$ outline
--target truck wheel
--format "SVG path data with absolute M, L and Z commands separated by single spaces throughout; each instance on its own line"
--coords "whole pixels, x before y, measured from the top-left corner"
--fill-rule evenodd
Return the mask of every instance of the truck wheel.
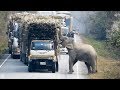
M 32 72 L 32 70 L 28 65 L 28 71 L 31 72 Z
M 24 61 L 24 63 L 27 67 L 28 66 L 28 62 L 26 61 Z
M 28 71 L 31 72 L 32 72 L 32 70 L 28 65 Z
M 56 62 L 56 72 L 58 72 L 58 62 Z
M 24 61 L 24 64 L 28 66 L 28 61 L 26 56 L 25 53 L 23 57 Z
M 28 58 L 26 56 L 26 64 L 28 67 Z
M 55 73 L 56 69 L 55 68 L 56 64 L 55 66 L 55 62 L 53 62 L 52 69 L 52 73 Z
M 9 52 L 10 55 L 12 53 L 10 49 Z
M 11 54 L 11 58 L 16 59 L 16 55 Z
M 28 61 L 27 63 L 26 57 L 24 60 L 24 64 L 28 66 Z
M 15 59 L 15 55 L 12 55 L 12 58 Z
M 12 55 L 13 59 L 16 59 L 18 57 L 16 55 Z
M 30 63 L 28 65 L 28 71 L 30 72 L 34 71 L 33 70 Z
M 20 54 L 20 61 L 23 62 L 22 60 L 22 56 Z

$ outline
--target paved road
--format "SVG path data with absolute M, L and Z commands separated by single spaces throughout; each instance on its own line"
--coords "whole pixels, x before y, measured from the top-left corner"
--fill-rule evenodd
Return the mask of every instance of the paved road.
M 57 73 L 45 72 L 28 72 L 28 66 L 24 65 L 23 62 L 22 62 L 18 59 L 14 59 L 10 58 L 10 55 L 8 54 L 6 54 L 2 60 L 0 60 L 1 61 L 0 64 L 0 79 L 87 79 L 89 78 L 87 74 L 88 72 L 86 67 L 84 63 L 79 61 L 80 62 L 77 62 L 73 68 L 74 69 L 74 73 L 73 74 L 69 74 L 67 73 L 69 68 L 68 67 L 68 58 L 69 58 L 67 54 L 61 54 L 59 57 L 59 71 Z
M 75 72 L 72 74 L 67 74 L 68 70 L 68 55 L 66 55 L 64 54 L 59 56 L 60 60 L 59 58 L 59 71 L 57 73 L 45 72 L 47 71 L 43 72 L 28 72 L 27 68 L 28 68 L 27 66 L 22 63 L 19 59 L 11 59 L 9 54 L 7 55 L 6 53 L 7 58 L 8 57 L 2 66 L 0 66 L 0 79 L 84 79 L 88 78 L 87 74 L 87 70 L 85 64 L 82 62 L 77 62 L 74 67 Z

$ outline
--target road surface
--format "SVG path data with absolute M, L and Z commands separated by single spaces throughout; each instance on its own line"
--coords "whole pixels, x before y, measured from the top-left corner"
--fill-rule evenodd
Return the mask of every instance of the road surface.
M 24 65 L 23 62 L 20 61 L 20 59 L 12 59 L 10 56 L 10 54 L 5 54 L 3 58 L 3 59 L 0 60 L 0 79 L 89 79 L 88 75 L 87 74 L 88 72 L 86 67 L 84 63 L 85 62 L 80 62 L 80 61 L 75 64 L 73 68 L 74 69 L 74 73 L 72 74 L 68 74 L 68 68 L 69 70 L 68 63 L 68 57 L 69 59 L 68 55 L 63 53 L 64 54 L 62 54 L 58 57 L 59 59 L 59 71 L 55 73 L 47 72 L 48 71 L 42 72 L 38 71 L 34 72 L 28 72 L 28 66 Z

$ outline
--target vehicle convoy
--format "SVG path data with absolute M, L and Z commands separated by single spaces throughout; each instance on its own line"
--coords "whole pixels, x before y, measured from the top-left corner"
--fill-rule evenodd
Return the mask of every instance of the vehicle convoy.
M 20 52 L 19 39 L 19 25 L 17 21 L 12 18 L 11 17 L 10 15 L 8 22 L 8 29 L 7 33 L 8 37 L 8 42 L 9 54 L 11 54 L 11 56 L 13 59 L 16 58 L 20 58 Z
M 55 71 L 58 71 L 58 55 L 59 53 L 58 48 L 59 50 L 58 43 L 59 39 L 61 35 L 62 17 L 56 16 L 40 16 L 33 14 L 16 14 L 16 16 L 13 16 L 14 19 L 17 18 L 17 20 L 19 23 L 19 42 L 20 48 L 20 60 L 25 63 L 24 64 L 28 65 L 28 71 L 31 72 L 38 69 L 40 70 L 43 69 L 47 69 L 55 73 Z
M 15 19 L 17 18 L 20 18 L 20 16 L 28 15 L 30 13 L 26 13 L 27 12 L 23 13 L 16 13 L 12 14 L 9 16 L 8 25 L 8 33 L 7 31 L 8 37 L 8 41 L 9 53 L 10 53 L 12 58 L 14 59 L 16 58 L 20 58 L 20 39 L 19 34 L 20 36 L 20 31 L 19 27 L 20 29 L 20 23 L 22 23 L 17 20 L 19 19 Z M 65 36 L 69 33 L 68 32 L 72 31 L 72 20 L 73 22 L 72 18 L 73 19 L 70 12 L 64 11 L 38 11 L 38 14 L 41 16 L 48 16 L 52 15 L 53 16 L 58 16 L 62 17 L 62 23 L 63 25 L 61 27 L 61 33 L 64 37 Z M 60 51 L 65 53 L 69 53 L 68 52 L 66 48 L 63 48 L 61 47 Z M 14 19 L 14 16 L 17 17 L 15 18 Z
M 72 30 L 72 17 L 69 15 L 62 12 L 62 13 L 56 11 L 57 13 L 54 12 L 54 15 L 46 15 L 26 13 L 16 13 L 10 16 L 10 19 L 8 24 L 9 28 L 8 26 L 9 45 L 8 43 L 9 48 L 9 52 L 10 52 L 12 57 L 14 58 L 16 55 L 20 55 L 20 62 L 21 60 L 24 64 L 28 65 L 28 71 L 30 72 L 34 71 L 38 69 L 47 69 L 55 73 L 55 71 L 58 71 L 58 59 L 59 51 L 60 49 L 58 44 L 59 40 L 62 35 L 67 35 L 68 32 Z

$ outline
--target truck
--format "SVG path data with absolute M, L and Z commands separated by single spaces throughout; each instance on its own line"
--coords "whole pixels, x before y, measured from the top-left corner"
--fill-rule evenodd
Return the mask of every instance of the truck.
M 13 18 L 12 19 L 10 15 L 8 22 L 8 29 L 6 33 L 8 36 L 8 44 L 9 54 L 11 54 L 11 56 L 13 59 L 18 58 L 20 58 L 20 54 L 19 43 L 19 36 L 18 38 L 19 30 L 19 26 L 17 22 L 17 20 L 16 22 Z M 13 15 L 13 14 L 12 13 L 12 15 Z
M 8 17 L 8 22 L 7 26 L 8 28 L 6 33 L 8 37 L 8 46 L 9 54 L 11 54 L 11 57 L 14 59 L 18 58 L 19 60 L 20 58 L 20 29 L 21 21 L 19 20 L 23 20 L 19 18 L 26 16 L 24 15 L 28 15 L 31 13 L 23 12 L 19 13 L 17 12 L 13 12 L 15 13 L 11 13 Z
M 31 72 L 37 70 L 47 69 L 48 71 L 52 71 L 52 73 L 56 73 L 54 72 L 58 71 L 58 61 L 59 49 L 58 45 L 59 39 L 61 35 L 61 29 L 62 23 L 61 25 L 62 19 L 62 17 L 54 16 L 40 16 L 33 14 L 29 14 L 27 15 L 21 15 L 18 20 L 19 21 L 21 22 L 19 26 L 20 26 L 19 34 L 20 48 L 20 59 L 24 64 L 28 65 L 28 71 Z

